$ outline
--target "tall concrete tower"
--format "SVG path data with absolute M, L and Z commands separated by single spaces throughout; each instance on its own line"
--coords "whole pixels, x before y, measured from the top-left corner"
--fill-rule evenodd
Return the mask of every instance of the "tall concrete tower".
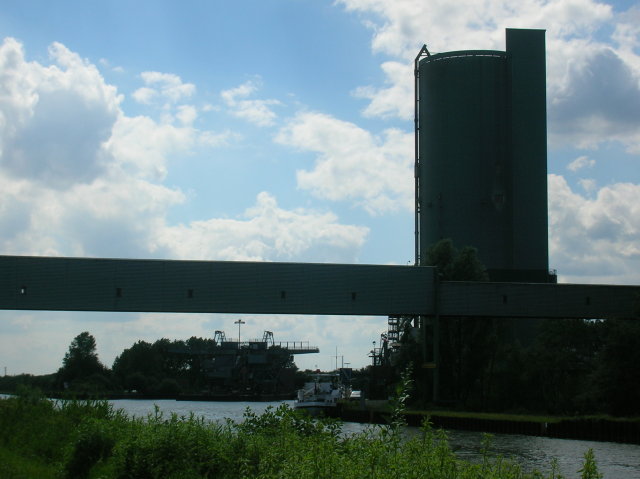
M 545 31 L 539 30 L 506 29 L 506 51 L 466 50 L 419 56 L 416 62 L 416 264 L 423 264 L 429 246 L 444 238 L 451 238 L 457 247 L 475 246 L 493 281 L 548 282 L 548 257 Z

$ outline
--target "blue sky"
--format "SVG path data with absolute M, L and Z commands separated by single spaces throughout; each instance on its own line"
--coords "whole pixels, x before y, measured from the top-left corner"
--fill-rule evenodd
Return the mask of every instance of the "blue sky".
M 413 59 L 424 42 L 434 52 L 464 49 L 504 49 L 504 28 L 544 28 L 547 32 L 549 163 L 550 265 L 564 282 L 640 284 L 640 9 L 631 1 L 553 0 L 495 1 L 489 5 L 470 0 L 378 0 L 150 1 L 60 2 L 4 0 L 0 12 L 0 254 L 403 264 L 413 261 Z M 236 315 L 202 315 L 4 312 L 0 314 L 0 364 L 9 374 L 54 372 L 74 336 L 88 329 L 96 338 L 101 359 L 109 366 L 117 354 L 137 340 L 212 335 L 217 328 L 233 334 Z M 336 353 L 356 368 L 368 364 L 367 352 L 386 326 L 386 318 L 243 316 L 245 337 L 260 337 L 264 329 L 273 330 L 277 340 L 308 340 L 321 347 L 321 354 L 299 358 L 299 366 L 329 368 Z

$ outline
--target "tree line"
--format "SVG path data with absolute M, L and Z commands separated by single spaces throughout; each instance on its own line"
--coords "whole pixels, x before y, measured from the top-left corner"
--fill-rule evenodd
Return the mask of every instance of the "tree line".
M 439 369 L 439 406 L 469 410 L 571 415 L 604 413 L 619 416 L 640 416 L 640 320 L 541 319 L 537 320 L 480 318 L 441 318 L 439 326 L 439 357 L 435 359 L 433 348 L 433 326 L 425 324 L 427 334 L 416 334 L 415 325 L 406 321 L 400 349 L 390 359 L 394 378 L 411 363 L 415 382 L 413 397 L 415 405 L 429 405 L 433 397 L 433 370 L 420 367 L 425 361 L 423 347 L 426 341 L 427 362 L 436 362 Z M 427 254 L 428 264 L 437 267 L 442 280 L 487 281 L 487 275 L 474 248 L 468 247 L 457 250 L 450 240 L 442 240 L 430 248 Z
M 88 332 L 82 332 L 73 339 L 62 361 L 62 365 L 55 373 L 42 376 L 20 375 L 0 378 L 0 389 L 8 392 L 15 391 L 19 384 L 34 386 L 46 392 L 67 392 L 71 394 L 102 396 L 112 393 L 133 392 L 145 395 L 175 395 L 181 392 L 200 391 L 206 379 L 202 373 L 200 366 L 201 359 L 195 355 L 179 354 L 185 351 L 200 351 L 214 346 L 213 339 L 193 337 L 187 340 L 171 340 L 163 338 L 151 343 L 144 341 L 138 341 L 117 356 L 111 368 L 107 367 L 98 359 L 95 337 Z

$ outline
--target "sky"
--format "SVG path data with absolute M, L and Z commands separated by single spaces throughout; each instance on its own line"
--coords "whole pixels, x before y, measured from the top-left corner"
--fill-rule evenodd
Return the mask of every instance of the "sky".
M 0 5 L 0 254 L 93 257 L 404 264 L 413 263 L 413 59 L 425 42 L 432 53 L 465 49 L 504 49 L 505 27 L 546 29 L 547 55 L 549 231 L 550 267 L 557 270 L 560 283 L 640 284 L 640 8 L 635 1 L 600 2 L 593 0 L 320 0 L 44 1 L 4 0 Z M 360 368 L 370 363 L 368 353 L 386 327 L 385 317 L 174 314 L 2 311 L 0 315 L 0 365 L 8 374 L 56 372 L 74 336 L 87 330 L 95 337 L 100 361 L 110 367 L 115 357 L 138 340 L 210 338 L 216 329 L 237 336 L 236 319 L 243 318 L 242 340 L 261 337 L 264 330 L 273 331 L 276 341 L 307 340 L 322 352 L 295 358 L 299 367 L 329 369 L 337 364 Z

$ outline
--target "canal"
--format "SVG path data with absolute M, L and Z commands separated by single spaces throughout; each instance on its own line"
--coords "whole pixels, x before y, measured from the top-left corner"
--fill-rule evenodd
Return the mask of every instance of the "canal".
M 605 479 L 640 479 L 640 445 L 560 439 L 506 434 L 492 434 L 492 449 L 494 455 L 512 459 L 529 472 L 536 470 L 547 472 L 553 459 L 557 459 L 560 473 L 567 479 L 576 479 L 580 477 L 578 471 L 582 465 L 584 453 L 589 449 L 593 449 L 599 468 Z M 192 413 L 207 420 L 216 421 L 228 418 L 235 421 L 241 421 L 246 407 L 251 408 L 256 413 L 261 413 L 269 406 L 278 407 L 282 402 L 292 405 L 294 401 L 264 402 L 211 402 L 160 400 L 111 400 L 114 408 L 124 410 L 127 414 L 138 417 L 144 417 L 154 413 L 155 404 L 166 417 L 172 413 L 187 417 Z M 481 451 L 483 434 L 479 432 L 449 430 L 447 433 L 451 447 L 459 458 L 472 462 L 481 460 L 482 455 Z M 345 423 L 342 432 L 346 434 L 359 432 L 370 426 L 357 423 Z M 409 435 L 418 433 L 417 428 L 407 428 L 406 433 Z

